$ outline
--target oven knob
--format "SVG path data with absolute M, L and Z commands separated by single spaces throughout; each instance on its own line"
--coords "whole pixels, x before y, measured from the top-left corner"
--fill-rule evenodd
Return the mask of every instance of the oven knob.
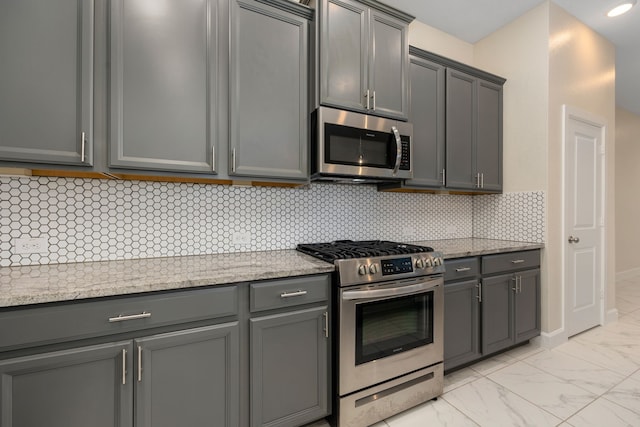
M 378 265 L 376 264 L 371 264 L 369 267 L 369 271 L 371 274 L 375 274 L 379 272 Z
M 368 272 L 367 266 L 363 264 L 358 267 L 358 271 L 359 275 L 366 275 Z
M 438 266 L 442 265 L 442 258 L 440 257 L 435 257 L 433 261 L 434 266 Z
M 415 262 L 415 267 L 418 269 L 422 269 L 426 267 L 425 260 L 426 259 L 421 258 L 417 258 Z
M 431 258 L 426 258 L 425 261 L 425 267 L 428 268 L 433 266 L 433 263 Z

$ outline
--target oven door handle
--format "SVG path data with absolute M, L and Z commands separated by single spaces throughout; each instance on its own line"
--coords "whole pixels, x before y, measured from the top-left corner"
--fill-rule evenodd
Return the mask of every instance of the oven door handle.
M 363 290 L 356 290 L 344 291 L 342 294 L 342 300 L 359 300 L 376 298 L 408 295 L 423 292 L 436 288 L 441 285 L 441 280 L 432 280 L 411 285 L 399 286 L 391 288 Z

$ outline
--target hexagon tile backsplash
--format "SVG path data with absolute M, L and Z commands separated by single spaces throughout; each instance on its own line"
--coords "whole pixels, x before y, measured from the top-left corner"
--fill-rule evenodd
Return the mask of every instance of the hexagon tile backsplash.
M 284 249 L 293 249 L 297 243 L 349 239 L 426 240 L 473 237 L 498 238 L 510 240 L 544 242 L 544 192 L 533 192 L 486 196 L 380 193 L 371 185 L 314 184 L 304 188 L 250 187 L 155 182 L 37 177 L 0 177 L 0 266 L 43 264 Z M 16 239 L 44 237 L 49 241 L 47 251 L 39 254 L 16 254 Z

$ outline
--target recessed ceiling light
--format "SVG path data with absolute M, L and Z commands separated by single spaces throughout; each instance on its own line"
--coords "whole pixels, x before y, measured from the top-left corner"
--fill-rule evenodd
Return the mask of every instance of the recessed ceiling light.
M 623 14 L 627 12 L 635 5 L 637 0 L 629 0 L 617 6 L 610 10 L 607 14 L 608 17 L 615 17 Z

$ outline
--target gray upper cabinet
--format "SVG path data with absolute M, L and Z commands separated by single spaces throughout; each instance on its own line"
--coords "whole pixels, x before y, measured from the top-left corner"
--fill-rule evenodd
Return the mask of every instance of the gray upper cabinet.
M 394 118 L 407 119 L 409 107 L 408 94 L 408 25 L 413 18 L 397 10 L 371 0 L 360 2 L 352 0 L 322 0 L 318 2 L 319 18 L 319 81 L 320 103 L 326 105 Z
M 125 368 L 133 366 L 133 349 L 130 341 L 124 341 L 9 359 L 0 362 L 0 427 L 46 426 L 51 427 L 132 427 L 133 415 L 132 401 L 133 379 L 133 369 Z
M 239 329 L 238 322 L 228 323 L 156 335 L 135 340 L 135 348 L 137 360 L 136 379 L 136 427 L 197 427 L 206 426 L 237 427 L 239 423 Z
M 231 8 L 230 71 L 230 126 L 229 175 L 289 179 L 308 179 L 308 143 L 309 139 L 308 120 L 309 104 L 308 100 L 309 20 L 313 14 L 311 10 L 301 13 L 299 8 L 288 10 L 250 0 L 232 0 Z M 291 2 L 270 1 L 275 4 Z
M 2 0 L 0 4 L 0 100 L 0 160 L 87 166 L 93 165 L 93 47 L 94 1 L 62 0 L 41 1 L 37 0 Z
M 187 2 L 179 0 L 167 0 L 160 3 L 143 0 L 111 0 L 110 5 L 110 68 L 109 167 L 122 168 L 210 173 L 215 170 L 216 118 L 217 57 L 218 37 L 216 24 L 218 19 L 218 2 L 214 0 L 195 0 Z
M 486 81 L 475 76 L 448 68 L 446 87 L 446 145 L 447 149 L 446 160 L 446 187 L 454 189 L 498 192 L 502 190 L 502 81 L 498 84 Z

